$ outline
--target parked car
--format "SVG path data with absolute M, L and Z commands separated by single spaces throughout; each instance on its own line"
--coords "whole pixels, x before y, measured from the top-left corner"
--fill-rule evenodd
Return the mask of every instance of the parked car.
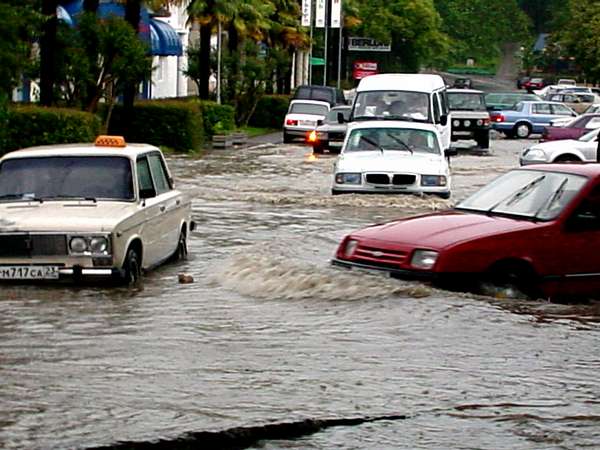
M 531 78 L 531 79 L 523 83 L 523 88 L 528 91 L 530 92 L 534 90 L 542 89 L 546 84 L 543 78 Z
M 450 109 L 452 117 L 452 141 L 469 140 L 473 138 L 481 149 L 489 149 L 490 116 L 486 108 L 484 94 L 482 91 L 462 89 L 451 89 L 447 91 Z
M 313 130 L 307 133 L 307 142 L 313 146 L 313 153 L 318 154 L 322 153 L 326 150 L 337 153 L 341 151 L 346 132 L 348 119 L 351 111 L 351 106 L 338 106 L 332 108 L 324 120 L 318 122 L 318 126 Z M 339 114 L 342 114 L 343 121 L 339 121 Z
M 333 87 L 318 85 L 299 85 L 294 92 L 293 100 L 310 100 L 323 101 L 329 103 L 330 106 L 343 105 L 347 104 L 343 91 Z
M 449 156 L 456 154 L 456 150 L 444 150 L 439 132 L 433 124 L 391 121 L 370 121 L 351 123 L 340 155 L 335 163 L 332 190 L 333 195 L 348 193 L 370 193 L 393 194 L 407 193 L 418 194 L 435 194 L 448 199 L 451 194 L 451 179 L 448 161 Z
M 485 94 L 485 100 L 488 111 L 496 111 L 512 109 L 517 104 L 522 101 L 538 101 L 542 99 L 536 95 L 527 93 L 520 93 L 489 93 Z
M 492 128 L 505 134 L 509 137 L 527 138 L 531 133 L 541 134 L 546 126 L 549 126 L 551 120 L 560 117 L 574 117 L 578 114 L 562 103 L 537 101 L 538 102 L 527 101 L 518 103 L 513 110 L 496 111 L 491 113 Z
M 473 84 L 471 79 L 469 78 L 457 78 L 454 82 L 453 84 L 453 88 L 458 89 L 471 89 L 473 88 Z
M 521 77 L 517 79 L 516 83 L 517 89 L 523 89 L 524 87 L 524 83 L 528 82 L 531 78 L 527 76 L 523 77 Z
M 283 127 L 283 139 L 284 143 L 290 143 L 296 138 L 306 139 L 306 133 L 312 130 L 316 127 L 319 120 L 324 120 L 330 109 L 330 104 L 322 101 L 306 100 L 291 100 L 288 111 L 285 117 Z
M 56 145 L 24 149 L 7 154 L 0 159 L 0 280 L 68 280 L 111 279 L 134 283 L 140 278 L 142 271 L 150 269 L 171 258 L 184 258 L 187 253 L 187 239 L 194 226 L 191 217 L 191 203 L 188 197 L 175 188 L 161 151 L 154 146 L 142 144 L 126 144 L 122 137 L 99 137 L 95 144 Z
M 384 271 L 396 277 L 432 280 L 443 287 L 478 289 L 488 284 L 504 288 L 504 292 L 519 291 L 536 298 L 558 298 L 562 296 L 597 295 L 600 291 L 600 165 L 583 165 L 566 164 L 533 166 L 513 170 L 499 177 L 451 210 L 402 219 L 375 225 L 351 233 L 343 238 L 332 261 L 337 266 Z
M 555 102 L 560 102 L 565 104 L 578 113 L 582 113 L 591 105 L 597 103 L 599 99 L 594 94 L 584 93 L 560 93 L 549 96 L 548 100 Z
M 576 80 L 572 79 L 563 79 L 565 78 L 557 80 L 559 81 L 556 83 L 561 86 L 576 86 Z
M 598 135 L 600 129 L 595 129 L 582 136 L 578 139 L 572 139 L 539 143 L 523 150 L 519 159 L 521 166 L 526 165 L 548 163 L 583 162 L 597 162 Z
M 592 130 L 600 127 L 600 114 L 587 114 L 576 117 L 566 124 L 562 126 L 551 126 L 545 127 L 540 140 L 541 142 L 570 139 L 577 139 Z

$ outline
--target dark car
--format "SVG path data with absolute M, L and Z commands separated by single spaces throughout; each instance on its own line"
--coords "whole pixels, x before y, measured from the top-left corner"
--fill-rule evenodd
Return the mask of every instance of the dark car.
M 472 89 L 472 80 L 468 78 L 458 78 L 454 81 L 453 88 L 458 89 Z
M 351 110 L 351 106 L 337 106 L 332 108 L 324 120 L 318 125 L 316 129 L 307 134 L 307 141 L 313 148 L 313 153 L 318 154 L 322 153 L 326 150 L 337 153 L 340 152 L 344 141 L 347 128 L 347 124 Z M 341 112 L 344 118 L 343 124 L 338 121 L 338 116 Z
M 328 102 L 331 106 L 342 105 L 346 105 L 347 103 L 342 91 L 333 87 L 316 85 L 302 85 L 297 87 L 294 93 L 293 100 L 315 100 Z
M 577 139 L 592 130 L 600 127 L 600 114 L 586 114 L 578 117 L 563 127 L 549 126 L 545 127 L 540 140 L 541 142 L 570 139 Z
M 333 263 L 340 266 L 384 271 L 396 277 L 429 279 L 443 286 L 480 289 L 486 285 L 492 284 L 506 289 L 506 293 L 520 291 L 530 296 L 548 299 L 570 296 L 600 294 L 600 168 L 599 164 L 546 164 L 513 170 L 501 176 L 459 204 L 452 210 L 406 218 L 371 226 L 347 235 L 339 245 Z

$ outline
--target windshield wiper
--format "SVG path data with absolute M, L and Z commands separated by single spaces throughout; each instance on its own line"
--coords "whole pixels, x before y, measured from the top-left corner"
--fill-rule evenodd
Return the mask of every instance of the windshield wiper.
M 44 199 L 28 194 L 3 194 L 5 195 L 0 195 L 0 200 L 13 200 L 32 201 L 36 201 L 42 203 L 43 203 Z
M 95 197 L 87 196 L 78 196 L 72 195 L 74 196 L 66 195 L 61 195 L 57 196 L 47 197 L 47 199 L 58 200 L 79 200 L 90 201 L 96 203 L 97 203 L 97 199 Z
M 496 203 L 490 208 L 486 211 L 489 213 L 493 212 L 494 209 L 506 201 L 506 207 L 513 204 L 520 200 L 532 191 L 533 186 L 534 187 L 546 178 L 546 175 L 543 175 L 533 180 L 524 186 L 515 193 L 510 195 L 509 197 L 504 198 L 500 201 Z
M 382 120 L 384 119 L 383 116 L 374 115 L 372 116 L 356 116 L 352 118 L 352 121 L 374 120 Z
M 550 210 L 554 204 L 554 203 L 559 201 L 562 197 L 565 191 L 565 187 L 568 181 L 568 178 L 565 178 L 561 183 L 550 199 L 547 206 L 542 205 L 536 212 L 534 217 L 538 218 L 537 217 L 541 212 L 541 211 L 545 209 Z
M 382 155 L 384 152 L 384 148 L 374 141 L 369 138 L 365 136 L 361 136 L 360 139 L 363 140 L 371 145 L 372 145 L 381 151 Z
M 401 145 L 412 154 L 414 154 L 414 152 L 412 148 L 406 143 L 399 138 L 395 136 L 388 132 L 387 131 L 386 135 L 391 138 L 396 142 L 400 144 Z

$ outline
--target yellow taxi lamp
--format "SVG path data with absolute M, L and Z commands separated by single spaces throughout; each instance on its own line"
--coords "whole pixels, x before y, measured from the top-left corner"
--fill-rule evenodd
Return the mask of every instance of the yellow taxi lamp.
M 95 146 L 100 147 L 126 147 L 127 145 L 125 140 L 123 136 L 100 135 L 96 138 L 95 142 Z

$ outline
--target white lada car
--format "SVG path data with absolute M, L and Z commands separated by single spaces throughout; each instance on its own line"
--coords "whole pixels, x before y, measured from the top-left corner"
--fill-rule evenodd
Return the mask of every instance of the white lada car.
M 9 153 L 0 159 L 0 280 L 53 280 L 64 279 L 76 281 L 98 278 L 110 278 L 127 283 L 135 283 L 143 271 L 156 266 L 170 258 L 184 258 L 187 254 L 187 238 L 194 225 L 191 219 L 190 200 L 173 186 L 173 182 L 162 154 L 158 148 L 144 144 L 126 144 L 122 137 L 101 136 L 92 144 L 57 145 L 31 148 Z
M 332 191 L 333 195 L 348 193 L 390 193 L 435 194 L 443 198 L 449 198 L 451 194 L 451 178 L 448 158 L 456 154 L 456 150 L 442 148 L 440 134 L 433 125 L 414 122 L 380 120 L 374 121 L 351 123 L 340 156 L 335 164 Z

